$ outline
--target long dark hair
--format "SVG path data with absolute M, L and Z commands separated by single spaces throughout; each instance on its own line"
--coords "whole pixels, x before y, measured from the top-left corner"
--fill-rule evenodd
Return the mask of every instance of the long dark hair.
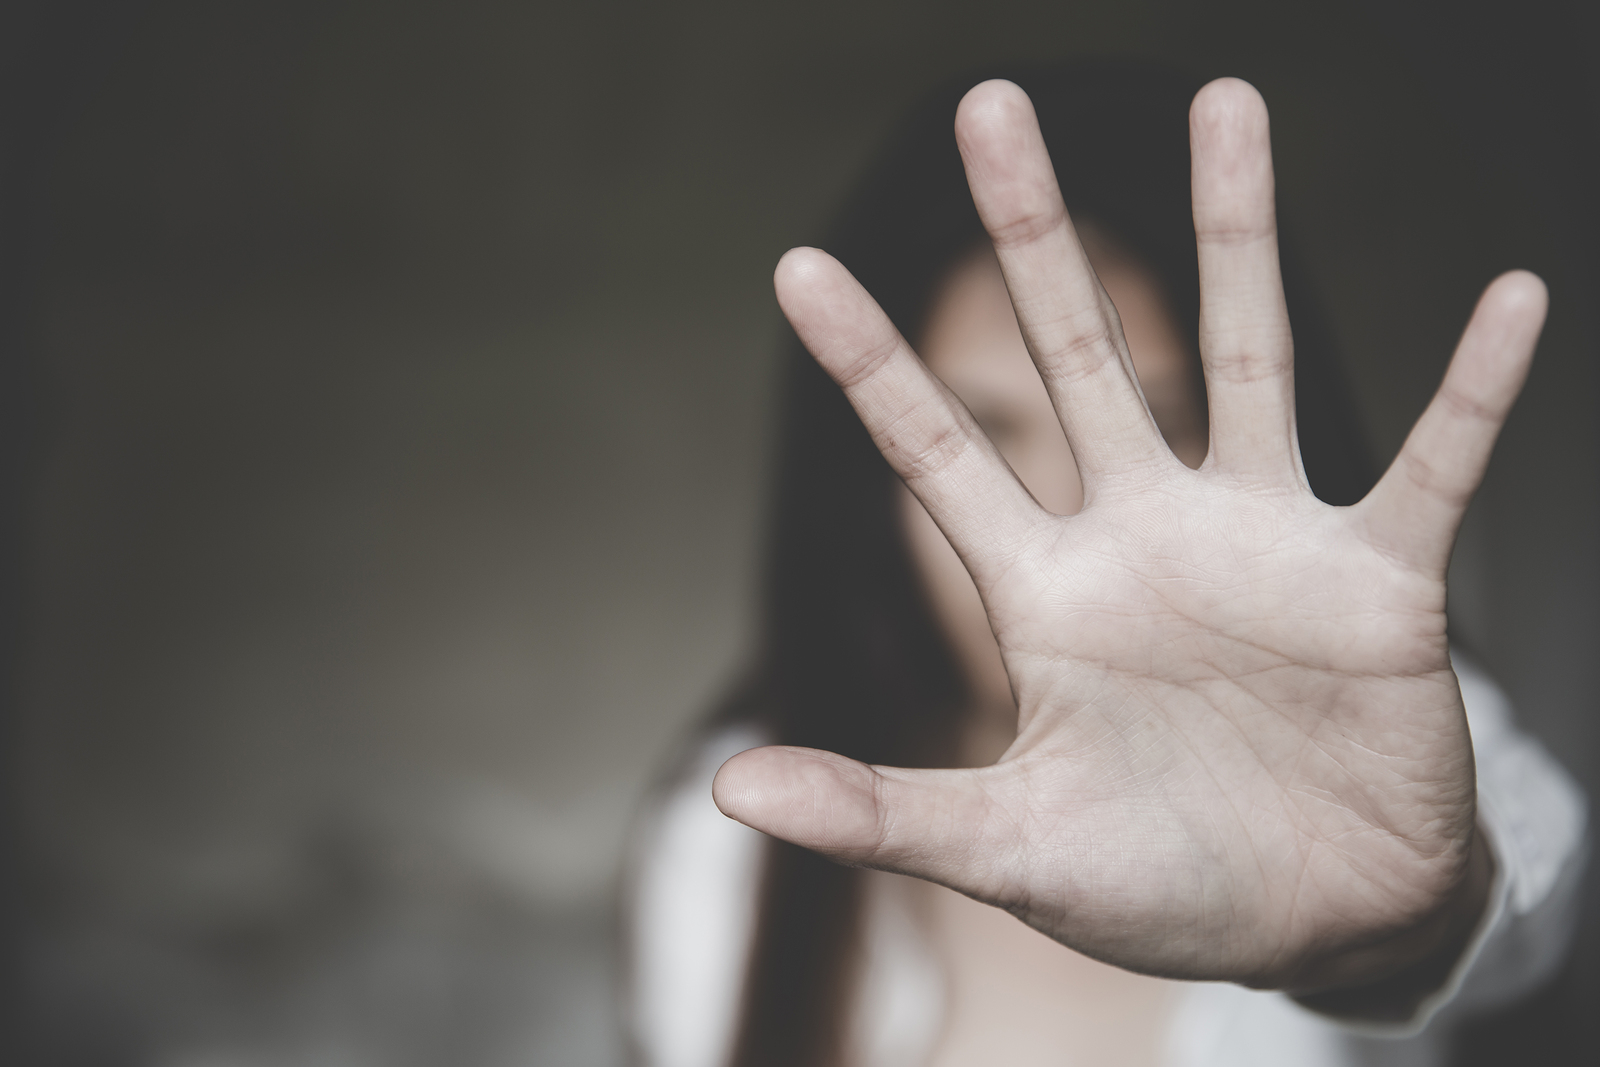
M 722 719 L 754 720 L 777 743 L 823 748 L 871 763 L 926 767 L 950 763 L 966 694 L 954 660 L 923 598 L 893 506 L 894 477 L 841 393 L 796 341 L 786 360 L 760 656 L 748 686 L 723 710 Z M 1174 72 L 1123 63 L 1103 63 L 1051 70 L 1003 72 L 1032 96 L 1069 210 L 1109 231 L 1155 273 L 1197 352 L 1198 280 L 1189 196 L 1188 105 L 1202 83 Z M 860 874 L 793 846 L 771 842 L 733 1063 L 738 1067 L 821 1067 L 841 1061 L 859 914 Z M 916 343 L 937 284 L 983 237 L 951 131 L 961 93 L 983 78 L 974 75 L 935 92 L 909 115 L 859 183 L 823 243 L 870 291 L 905 335 Z M 1313 489 L 1327 503 L 1353 504 L 1373 485 L 1373 473 L 1323 320 L 1287 247 L 1282 259 L 1296 342 L 1297 406 L 1303 459 Z

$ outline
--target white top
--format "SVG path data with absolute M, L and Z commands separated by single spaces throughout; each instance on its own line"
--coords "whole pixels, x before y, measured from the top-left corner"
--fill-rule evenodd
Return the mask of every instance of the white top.
M 1479 820 L 1494 854 L 1496 871 L 1484 917 L 1449 979 L 1403 1024 L 1352 1024 L 1316 1014 L 1280 993 L 1251 990 L 1228 983 L 1185 983 L 1169 1022 L 1162 1062 L 1168 1067 L 1335 1067 L 1428 1067 L 1442 1062 L 1453 1022 L 1528 993 L 1558 968 L 1574 927 L 1578 884 L 1585 858 L 1586 803 L 1580 788 L 1536 740 L 1516 730 L 1506 697 L 1487 677 L 1458 658 L 1456 664 L 1477 759 Z M 723 816 L 711 800 L 711 779 L 727 757 L 765 742 L 756 728 L 729 727 L 706 738 L 688 769 L 655 803 L 643 822 L 631 889 L 632 955 L 628 1010 L 632 1034 L 647 1067 L 723 1067 L 730 1053 L 756 913 L 764 836 Z M 943 976 L 909 911 L 891 895 L 869 894 L 859 1013 L 863 1059 L 877 1067 L 915 1067 L 925 1060 L 938 1036 L 944 996 Z

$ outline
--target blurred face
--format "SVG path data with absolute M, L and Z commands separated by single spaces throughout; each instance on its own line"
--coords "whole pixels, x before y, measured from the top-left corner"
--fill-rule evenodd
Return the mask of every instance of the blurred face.
M 962 399 L 1035 498 L 1047 509 L 1066 516 L 1082 505 L 1082 487 L 1072 452 L 1024 344 L 996 258 L 985 246 L 958 263 L 936 294 L 919 351 L 928 366 Z M 977 590 L 953 549 L 916 499 L 903 486 L 899 488 L 901 516 L 913 562 L 922 578 L 936 617 L 961 666 L 975 703 L 963 747 L 965 761 L 976 766 L 994 761 L 1014 739 L 1016 713 L 1006 672 Z M 1081 237 L 1097 274 L 1118 310 L 1140 383 L 1154 416 L 1174 453 L 1193 468 L 1204 459 L 1207 445 L 1201 401 L 1193 380 L 1191 352 L 1153 273 L 1110 240 L 1086 228 Z

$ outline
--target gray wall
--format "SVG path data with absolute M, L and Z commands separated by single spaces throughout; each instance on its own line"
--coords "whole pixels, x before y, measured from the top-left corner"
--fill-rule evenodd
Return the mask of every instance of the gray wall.
M 30 639 L 18 765 L 41 932 L 33 950 L 60 1060 L 171 1063 L 605 1063 L 618 1053 L 605 1022 L 609 894 L 630 811 L 672 747 L 748 652 L 779 320 L 769 270 L 784 247 L 809 240 L 892 116 L 935 80 L 990 61 L 1130 52 L 1253 79 L 1273 110 L 1283 213 L 1327 293 L 1379 454 L 1390 456 L 1435 384 L 1476 293 L 1499 269 L 1528 265 L 1551 280 L 1556 303 L 1537 369 L 1507 434 L 1458 556 L 1457 625 L 1508 686 L 1526 720 L 1591 787 L 1596 781 L 1596 328 L 1581 205 L 1522 144 L 1532 118 L 1491 108 L 1501 73 L 1465 52 L 1432 52 L 1405 16 L 1245 3 L 873 3 L 610 5 L 374 2 L 226 5 L 160 0 L 119 23 L 42 143 L 34 349 L 45 375 L 45 444 L 30 521 Z

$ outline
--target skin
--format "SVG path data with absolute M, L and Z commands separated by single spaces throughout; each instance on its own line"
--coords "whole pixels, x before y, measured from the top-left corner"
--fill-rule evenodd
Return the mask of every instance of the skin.
M 1028 98 L 1010 82 L 984 82 L 962 100 L 955 129 L 976 204 L 994 245 L 1022 334 L 1076 460 L 1084 495 L 1076 515 L 1056 515 L 1033 498 L 958 398 L 927 369 L 861 287 L 825 252 L 797 248 L 782 259 L 775 280 L 780 305 L 812 353 L 846 393 L 879 447 L 956 551 L 980 595 L 1017 705 L 1017 738 L 991 766 L 936 771 L 867 766 L 829 753 L 776 746 L 729 760 L 713 785 L 720 809 L 746 824 L 845 862 L 924 878 L 1006 911 L 1082 954 L 1147 975 L 1235 982 L 1296 992 L 1377 989 L 1387 1004 L 1439 959 L 1454 955 L 1483 908 L 1490 869 L 1476 825 L 1471 743 L 1445 637 L 1445 571 L 1456 530 L 1530 363 L 1547 302 L 1542 282 L 1521 271 L 1499 277 L 1478 302 L 1439 391 L 1382 481 L 1361 504 L 1339 509 L 1318 502 L 1307 487 L 1295 447 L 1291 340 L 1278 271 L 1266 106 L 1247 83 L 1225 79 L 1202 89 L 1191 110 L 1194 209 L 1202 290 L 1201 353 L 1209 390 L 1209 447 L 1198 471 L 1174 457 L 1141 397 L 1120 322 L 1065 213 Z
M 1058 515 L 1073 515 L 1081 508 L 1083 491 L 1075 460 L 1040 378 L 1032 365 L 994 253 L 984 246 L 957 264 L 937 294 L 923 334 L 922 354 L 925 364 L 964 403 L 1014 472 L 1043 507 Z M 901 486 L 899 505 L 907 542 L 936 617 L 959 662 L 974 701 L 963 751 L 966 766 L 993 764 L 1017 737 L 1017 710 L 1001 654 L 979 594 L 960 559 L 916 497 Z M 1139 383 L 1164 438 L 1180 460 L 1193 469 L 1204 460 L 1207 445 L 1201 399 L 1190 374 L 1192 355 L 1155 276 L 1110 236 L 1091 229 L 1083 241 L 1098 278 L 1120 312 Z
M 1066 949 L 998 910 L 941 887 L 878 872 L 868 892 L 912 893 L 924 936 L 944 967 L 946 993 L 941 1030 L 928 1067 L 992 1062 L 1014 1065 L 1077 1063 L 1157 1064 L 1170 1002 L 1170 983 L 1112 967 Z M 1083 489 L 1069 445 L 1023 340 L 997 260 L 986 246 L 959 263 L 936 295 L 920 348 L 925 363 L 965 404 L 1023 483 L 1048 511 L 1064 516 L 1079 511 Z M 973 700 L 962 755 L 967 766 L 992 765 L 1017 738 L 1017 711 L 999 648 L 978 591 L 956 553 L 916 497 L 902 488 L 899 503 L 907 543 L 936 617 L 964 671 Z M 1194 359 L 1154 274 L 1103 233 L 1085 229 L 1082 239 L 1096 274 L 1121 315 L 1138 380 L 1166 442 L 1188 467 L 1198 467 L 1206 454 L 1204 416 L 1190 368 Z

